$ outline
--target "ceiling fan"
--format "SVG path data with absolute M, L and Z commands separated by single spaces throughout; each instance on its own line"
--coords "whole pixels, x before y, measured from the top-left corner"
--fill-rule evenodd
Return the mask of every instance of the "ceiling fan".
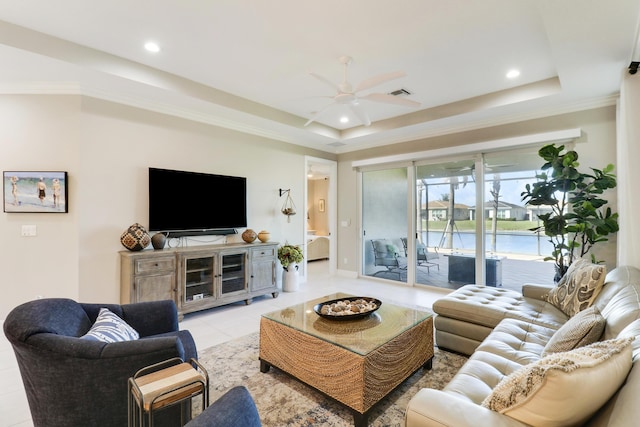
M 402 71 L 398 71 L 379 75 L 363 80 L 354 90 L 352 85 L 348 82 L 347 75 L 348 67 L 351 63 L 353 59 L 348 56 L 343 56 L 338 59 L 344 67 L 344 75 L 343 82 L 339 84 L 335 84 L 328 79 L 310 71 L 310 74 L 317 79 L 329 85 L 337 91 L 336 95 L 332 96 L 333 102 L 315 113 L 303 126 L 306 126 L 318 119 L 319 116 L 333 106 L 338 105 L 345 105 L 349 107 L 360 121 L 366 126 L 370 125 L 371 121 L 367 113 L 359 101 L 363 100 L 412 107 L 419 107 L 421 103 L 385 93 L 372 93 L 362 96 L 358 95 L 359 92 L 370 89 L 392 80 L 403 77 L 407 74 Z

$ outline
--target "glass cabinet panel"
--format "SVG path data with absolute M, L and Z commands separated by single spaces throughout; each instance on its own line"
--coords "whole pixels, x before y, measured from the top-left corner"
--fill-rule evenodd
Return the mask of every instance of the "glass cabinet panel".
M 247 290 L 246 257 L 246 253 L 225 254 L 221 255 L 221 294 L 223 295 L 234 292 L 243 291 Z
M 186 259 L 185 268 L 185 284 L 184 301 L 187 302 L 206 298 L 215 297 L 214 290 L 214 257 L 202 257 L 200 258 L 192 258 Z

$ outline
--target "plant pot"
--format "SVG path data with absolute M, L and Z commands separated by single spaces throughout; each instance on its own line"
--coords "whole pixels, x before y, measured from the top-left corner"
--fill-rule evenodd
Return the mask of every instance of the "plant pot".
M 287 269 L 284 270 L 283 275 L 283 292 L 294 292 L 298 290 L 299 286 L 298 265 L 296 264 L 290 264 Z

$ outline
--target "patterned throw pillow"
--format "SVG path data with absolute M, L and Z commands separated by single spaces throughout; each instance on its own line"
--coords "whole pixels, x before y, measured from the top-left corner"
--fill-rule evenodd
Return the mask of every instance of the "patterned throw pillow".
M 554 289 L 550 291 L 545 300 L 553 305 L 570 317 L 591 305 L 603 287 L 606 274 L 606 270 L 605 266 L 594 264 L 587 260 L 583 259 L 579 259 L 571 264 L 566 273 Z
M 106 308 L 101 308 L 98 316 L 94 324 L 88 332 L 80 338 L 89 340 L 100 341 L 110 343 L 123 341 L 136 340 L 139 338 L 139 333 L 118 316 Z
M 605 327 L 606 321 L 596 306 L 591 306 L 572 317 L 559 329 L 555 333 L 546 345 L 542 353 L 543 357 L 551 353 L 563 352 L 594 343 L 601 337 Z
M 482 402 L 482 406 L 506 415 L 528 425 L 541 426 L 554 426 L 581 425 L 609 400 L 623 383 L 632 366 L 631 351 L 631 343 L 636 337 L 628 337 L 599 342 L 567 352 L 555 353 L 523 367 L 500 381 L 489 396 Z

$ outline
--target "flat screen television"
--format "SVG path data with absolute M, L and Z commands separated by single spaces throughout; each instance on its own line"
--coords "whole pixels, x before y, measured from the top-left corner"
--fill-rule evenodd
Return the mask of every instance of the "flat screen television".
M 246 200 L 246 178 L 241 177 L 155 168 L 149 168 L 149 230 L 163 233 L 173 237 L 207 234 L 231 234 L 236 232 L 236 228 L 247 227 Z

